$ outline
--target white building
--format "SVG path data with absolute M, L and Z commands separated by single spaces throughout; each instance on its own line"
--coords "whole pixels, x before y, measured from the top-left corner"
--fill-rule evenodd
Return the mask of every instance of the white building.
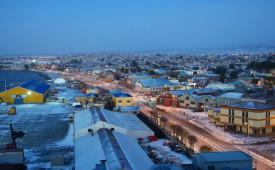
M 93 134 L 94 133 L 100 129 L 104 128 L 113 130 L 113 131 L 117 132 L 131 136 L 135 138 L 144 138 L 150 136 L 154 136 L 154 132 L 143 123 L 136 115 L 132 114 L 123 113 L 110 111 L 108 110 L 96 107 L 93 107 L 89 109 L 85 109 L 76 113 L 75 114 L 75 136 L 76 138 L 87 135 L 91 132 L 88 131 L 93 131 Z

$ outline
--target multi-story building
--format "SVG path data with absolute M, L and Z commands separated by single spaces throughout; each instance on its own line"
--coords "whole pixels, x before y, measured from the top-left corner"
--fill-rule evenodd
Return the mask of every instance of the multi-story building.
M 263 103 L 255 102 L 242 102 L 244 103 L 239 103 L 231 105 L 222 105 L 220 108 L 220 123 L 225 126 L 226 130 L 230 130 L 238 132 L 245 133 L 253 135 L 263 135 L 273 133 L 275 133 L 275 105 L 271 105 Z

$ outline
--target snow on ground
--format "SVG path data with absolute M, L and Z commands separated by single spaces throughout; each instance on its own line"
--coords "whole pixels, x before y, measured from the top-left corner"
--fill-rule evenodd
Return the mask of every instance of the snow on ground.
M 168 140 L 165 139 L 158 139 L 158 141 L 155 141 L 148 143 L 143 144 L 146 146 L 151 146 L 153 152 L 156 152 L 158 156 L 156 157 L 159 158 L 163 158 L 165 162 L 165 160 L 168 160 L 173 161 L 175 165 L 188 164 L 192 164 L 192 160 L 190 159 L 186 156 L 182 154 L 171 151 L 171 149 L 167 146 L 163 146 L 163 143 Z
M 269 140 L 268 136 L 256 137 L 258 136 L 249 136 L 248 138 L 247 134 L 233 133 L 228 132 L 224 130 L 224 127 L 220 127 L 215 125 L 214 123 L 210 123 L 209 121 L 208 114 L 207 112 L 194 112 L 194 111 L 190 109 L 180 108 L 176 108 L 168 107 L 161 105 L 157 105 L 158 108 L 164 109 L 176 113 L 176 117 L 182 118 L 188 120 L 193 124 L 198 126 L 212 133 L 214 133 L 218 136 L 223 139 L 237 144 L 250 143 L 260 142 L 267 141 Z
M 58 96 L 59 100 L 52 102 L 47 101 L 45 104 L 28 104 L 16 105 L 0 106 L 0 130 L 1 130 L 0 139 L 1 146 L 11 143 L 10 130 L 9 123 L 13 124 L 14 131 L 22 131 L 26 134 L 22 139 L 20 138 L 16 139 L 18 148 L 24 148 L 25 154 L 25 163 L 28 167 L 28 169 L 51 168 L 51 161 L 52 155 L 57 153 L 67 158 L 65 161 L 66 166 L 60 169 L 70 169 L 74 164 L 72 160 L 74 151 L 73 124 L 68 122 L 68 114 L 73 112 L 75 109 L 70 105 L 75 101 L 75 97 L 82 92 L 79 90 L 66 88 L 66 85 L 60 86 L 53 84 L 52 85 L 51 91 L 58 90 L 57 98 Z M 16 115 L 1 114 L 13 106 L 16 106 Z M 65 103 L 61 103 L 62 98 L 66 99 Z M 58 75 L 51 73 L 53 77 Z

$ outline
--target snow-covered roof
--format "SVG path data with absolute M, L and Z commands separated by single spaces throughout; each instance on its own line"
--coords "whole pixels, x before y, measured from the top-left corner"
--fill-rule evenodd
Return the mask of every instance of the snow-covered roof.
M 102 129 L 94 133 L 94 136 L 88 135 L 75 139 L 75 157 L 76 157 L 75 161 L 76 169 L 91 169 L 95 168 L 96 164 L 100 164 L 100 160 L 107 160 L 106 165 L 108 170 L 125 168 L 128 169 L 149 169 L 153 164 L 149 157 L 145 153 L 140 145 L 138 144 L 136 139 L 130 136 L 109 130 L 110 129 Z
M 194 157 L 198 156 L 205 160 L 204 161 L 209 163 L 214 162 L 221 162 L 238 161 L 251 161 L 254 159 L 251 156 L 242 151 L 230 151 L 228 152 L 216 152 L 200 153 L 196 153 L 196 156 Z
M 117 125 L 115 126 L 123 127 L 127 129 L 142 130 L 146 130 L 150 131 L 152 130 L 140 120 L 136 115 L 132 114 L 116 112 L 111 111 L 103 109 L 99 109 L 101 110 L 101 114 L 100 112 L 97 112 L 98 115 L 102 114 L 105 118 L 107 123 L 108 122 L 110 124 Z
M 66 80 L 63 78 L 59 78 L 55 79 L 54 83 L 57 84 L 62 84 L 66 83 Z
M 224 106 L 238 108 L 253 110 L 260 110 L 271 109 L 275 109 L 275 105 L 271 105 L 263 103 L 257 102 L 251 101 L 253 102 L 244 102 L 230 105 L 226 105 Z
M 92 119 L 91 111 L 89 109 L 85 109 L 83 110 L 82 110 L 74 114 L 74 116 L 75 122 L 82 122 L 80 123 L 75 123 L 75 127 L 75 131 L 77 131 L 81 129 L 85 128 L 91 125 Z
M 102 148 L 101 142 L 99 136 L 97 132 L 95 132 L 94 136 L 88 135 L 75 139 L 75 168 L 77 169 L 86 170 L 90 170 L 95 168 L 96 164 L 100 164 L 100 160 L 106 160 L 106 158 L 104 152 Z
M 141 83 L 143 87 L 150 88 L 158 88 L 162 87 L 162 88 L 166 86 L 169 87 L 171 87 L 176 85 L 178 84 L 174 84 L 167 80 L 162 78 L 158 78 L 160 79 L 139 79 L 139 80 Z
M 235 99 L 239 99 L 245 94 L 243 93 L 229 92 L 224 94 L 223 94 L 217 97 L 222 98 L 228 98 Z
M 111 111 L 97 107 L 93 107 L 89 109 L 85 109 L 76 113 L 75 114 L 75 122 L 81 122 L 75 124 L 75 130 L 77 131 L 92 125 L 98 122 L 103 121 L 116 126 L 128 129 L 137 130 L 142 130 L 153 131 L 145 125 L 136 115 L 132 114 L 116 112 Z

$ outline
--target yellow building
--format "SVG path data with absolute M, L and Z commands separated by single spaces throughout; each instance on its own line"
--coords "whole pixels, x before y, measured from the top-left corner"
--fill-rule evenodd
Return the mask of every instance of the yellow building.
M 112 97 L 112 102 L 114 107 L 122 107 L 133 106 L 133 98 L 130 94 L 118 93 L 117 94 L 113 94 Z
M 44 103 L 46 99 L 49 95 L 51 86 L 49 84 L 43 83 L 35 80 L 31 80 L 29 81 L 24 83 L 20 85 L 0 93 L 0 101 L 2 102 L 6 102 L 6 98 L 7 98 L 7 102 L 11 104 L 15 104 L 32 103 Z
M 211 123 L 214 123 L 219 126 L 224 126 L 224 124 L 220 123 L 220 108 L 215 108 L 213 109 L 209 109 L 208 112 L 208 116 Z
M 221 106 L 220 111 L 220 122 L 224 125 L 227 130 L 230 130 L 238 132 L 247 133 L 252 135 L 256 135 L 258 136 L 273 133 L 275 133 L 275 105 L 271 105 L 263 103 L 255 102 L 246 102 L 242 103 L 237 103 L 237 104 Z

